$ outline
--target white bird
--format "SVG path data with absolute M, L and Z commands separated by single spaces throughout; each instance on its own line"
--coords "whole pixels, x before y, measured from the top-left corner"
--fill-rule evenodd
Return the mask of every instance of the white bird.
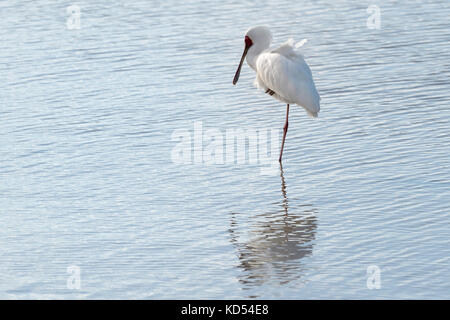
M 255 82 L 256 86 L 277 99 L 287 104 L 287 110 L 281 149 L 279 159 L 281 163 L 284 144 L 288 128 L 289 104 L 297 104 L 303 107 L 310 116 L 317 117 L 320 107 L 320 97 L 315 86 L 310 68 L 301 54 L 294 49 L 301 47 L 306 41 L 306 39 L 295 45 L 294 40 L 290 39 L 278 48 L 269 48 L 272 41 L 272 36 L 270 30 L 264 26 L 251 27 L 246 33 L 245 38 L 245 47 L 233 81 L 234 86 L 239 78 L 242 65 L 245 58 L 248 64 L 256 73 L 256 78 Z

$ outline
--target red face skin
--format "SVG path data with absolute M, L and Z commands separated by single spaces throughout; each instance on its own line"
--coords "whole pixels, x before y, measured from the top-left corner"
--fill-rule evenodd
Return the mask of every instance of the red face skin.
M 251 47 L 253 44 L 252 40 L 247 36 L 245 36 L 245 43 L 246 47 Z
M 253 41 L 247 36 L 245 36 L 245 46 L 244 51 L 242 56 L 237 70 L 233 81 L 234 86 L 237 82 L 239 78 L 242 65 L 246 55 L 249 49 L 253 44 Z

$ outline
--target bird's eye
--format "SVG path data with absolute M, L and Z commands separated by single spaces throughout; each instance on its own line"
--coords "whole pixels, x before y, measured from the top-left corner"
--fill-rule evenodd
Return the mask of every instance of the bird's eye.
M 247 36 L 245 36 L 245 43 L 247 47 L 249 47 L 253 45 L 253 41 Z

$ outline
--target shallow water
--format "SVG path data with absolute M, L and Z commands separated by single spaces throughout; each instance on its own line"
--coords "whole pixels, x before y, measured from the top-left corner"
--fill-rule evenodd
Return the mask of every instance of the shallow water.
M 127 1 L 127 6 L 98 1 L 77 1 L 81 10 L 80 29 L 67 29 L 67 1 L 1 2 L 0 7 L 0 73 L 4 76 L 0 89 L 0 224 L 0 298 L 283 298 L 449 298 L 450 106 L 450 5 L 448 1 L 394 1 L 381 4 L 381 29 L 369 29 L 366 24 L 370 2 L 331 1 L 222 1 L 214 4 L 204 1 Z M 235 128 L 282 129 L 286 107 L 253 87 L 254 72 L 245 64 L 237 87 L 231 84 L 241 53 L 245 29 L 254 24 L 270 25 L 276 45 L 291 37 L 309 40 L 302 50 L 312 70 L 322 100 L 319 119 L 310 119 L 300 107 L 292 106 L 282 170 L 257 163 L 196 163 L 195 149 L 182 164 L 173 160 L 174 132 L 186 130 L 194 137 L 195 124 L 224 133 Z M 80 268 L 80 288 L 68 285 L 72 276 L 67 267 Z M 370 267 L 379 270 L 379 289 L 369 289 L 373 276 Z

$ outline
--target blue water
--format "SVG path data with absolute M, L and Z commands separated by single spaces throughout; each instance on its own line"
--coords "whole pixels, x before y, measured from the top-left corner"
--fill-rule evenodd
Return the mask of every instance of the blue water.
M 120 5 L 105 1 L 45 1 L 0 2 L 0 118 L 0 299 L 126 298 L 149 299 L 188 298 L 246 298 L 315 299 L 450 298 L 450 159 L 450 2 L 442 1 L 351 2 L 347 1 L 129 1 Z M 178 143 L 173 134 L 185 131 L 194 137 L 196 124 L 224 135 L 228 129 L 283 129 L 286 106 L 253 88 L 254 72 L 245 64 L 237 87 L 231 84 L 243 47 L 243 35 L 248 27 L 259 24 L 270 25 L 276 45 L 290 38 L 309 40 L 302 50 L 322 99 L 319 119 L 309 118 L 301 107 L 292 106 L 282 168 L 258 163 L 228 161 L 207 163 L 195 157 L 196 145 L 181 163 L 172 155 Z M 80 29 L 68 29 L 66 8 L 73 3 L 80 7 Z M 380 29 L 369 29 L 367 7 L 380 5 Z M 79 269 L 78 287 L 70 286 L 70 266 Z M 373 267 L 379 270 L 376 289 L 367 284 Z

